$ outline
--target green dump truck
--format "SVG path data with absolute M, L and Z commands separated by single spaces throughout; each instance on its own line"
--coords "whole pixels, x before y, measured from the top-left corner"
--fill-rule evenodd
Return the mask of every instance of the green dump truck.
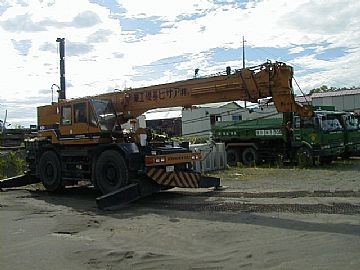
M 360 115 L 352 112 L 339 112 L 335 114 L 337 115 L 339 120 L 343 126 L 344 128 L 344 137 L 345 151 L 341 156 L 344 158 L 348 158 L 352 156 L 360 156 Z
M 335 106 L 328 106 L 313 106 L 313 111 L 321 111 L 323 110 L 332 111 L 331 115 L 339 120 L 344 129 L 344 142 L 345 150 L 341 157 L 346 158 L 353 156 L 360 156 L 360 114 L 352 112 L 344 111 L 335 111 Z M 318 113 L 321 114 L 321 112 Z
M 218 122 L 213 130 L 214 140 L 226 143 L 228 165 L 233 165 L 239 162 L 248 165 L 265 161 L 274 161 L 279 159 L 292 161 L 306 165 L 312 165 L 317 159 L 321 163 L 329 163 L 338 156 L 343 154 L 345 150 L 344 143 L 344 129 L 335 112 L 329 111 L 316 111 L 313 117 L 300 117 L 291 113 L 284 113 L 277 118 L 264 117 L 251 120 Z

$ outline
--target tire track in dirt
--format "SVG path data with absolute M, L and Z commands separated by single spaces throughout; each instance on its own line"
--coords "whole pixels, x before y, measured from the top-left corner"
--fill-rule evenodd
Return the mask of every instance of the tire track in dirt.
M 229 211 L 252 212 L 283 212 L 302 213 L 307 214 L 311 213 L 342 214 L 355 215 L 360 214 L 360 203 L 336 202 L 336 199 L 345 198 L 360 198 L 360 191 L 323 191 L 293 191 L 271 192 L 239 192 L 235 191 L 219 192 L 197 192 L 177 191 L 165 192 L 153 196 L 138 203 L 140 205 L 150 207 L 186 211 L 207 211 L 224 212 Z M 307 198 L 323 198 L 334 197 L 335 201 L 330 203 L 325 203 L 321 202 L 317 203 L 293 203 L 275 202 L 279 198 L 286 198 L 290 199 L 297 198 Z M 267 198 L 271 200 L 266 203 L 260 203 L 248 201 L 234 201 L 234 199 L 243 199 L 246 198 Z

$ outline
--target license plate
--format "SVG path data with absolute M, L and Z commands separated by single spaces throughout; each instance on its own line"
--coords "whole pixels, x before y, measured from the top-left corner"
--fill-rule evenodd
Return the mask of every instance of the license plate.
M 166 166 L 166 172 L 173 172 L 174 170 L 174 166 Z

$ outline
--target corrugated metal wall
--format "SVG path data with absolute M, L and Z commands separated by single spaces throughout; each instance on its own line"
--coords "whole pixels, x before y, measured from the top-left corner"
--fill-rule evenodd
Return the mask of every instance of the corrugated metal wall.
M 203 172 L 201 173 L 212 171 L 222 170 L 226 169 L 227 162 L 226 158 L 225 143 L 217 143 L 215 144 L 193 144 L 189 146 L 192 151 L 200 151 L 202 154 L 203 160 L 195 162 L 193 162 L 193 169 L 198 172 Z
M 326 105 L 330 105 L 335 106 L 336 111 L 337 110 L 342 110 L 351 111 L 360 110 L 360 97 L 359 93 L 354 95 L 335 96 L 331 97 L 313 97 L 312 100 L 312 105 L 317 106 Z

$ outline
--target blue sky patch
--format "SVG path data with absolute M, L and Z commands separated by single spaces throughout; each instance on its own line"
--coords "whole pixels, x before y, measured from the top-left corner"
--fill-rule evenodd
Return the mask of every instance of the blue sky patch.
M 342 47 L 341 48 L 337 48 L 327 49 L 323 52 L 316 55 L 316 59 L 323 60 L 332 60 L 336 58 L 342 57 L 342 56 L 346 55 L 346 48 Z
M 143 37 L 147 35 L 152 35 L 159 34 L 162 28 L 162 24 L 166 22 L 166 21 L 160 19 L 160 17 L 153 16 L 148 18 L 127 18 L 123 16 L 119 18 L 122 29 L 122 30 L 127 31 L 135 31 L 136 33 L 136 37 L 139 38 Z
M 274 61 L 288 61 L 294 58 L 293 56 L 288 54 L 288 48 L 281 48 L 259 47 L 251 47 L 247 46 L 249 47 L 245 47 L 245 55 L 246 63 L 251 62 L 266 62 L 268 59 Z M 212 55 L 211 60 L 215 63 L 217 63 L 238 60 L 242 60 L 243 56 L 242 49 L 241 47 L 236 49 L 232 48 L 217 48 L 210 51 Z M 241 68 L 240 66 L 235 68 Z M 248 66 L 248 64 L 245 65 Z
M 176 17 L 176 21 L 194 20 L 198 19 L 198 18 L 206 16 L 205 12 L 204 14 L 194 14 L 180 15 Z
M 222 6 L 225 8 L 232 8 L 236 7 L 240 8 L 244 8 L 249 1 L 250 0 L 237 0 L 231 1 L 217 0 L 213 0 L 213 3 L 217 5 Z
M 1 4 L 0 5 L 0 15 L 2 15 L 8 8 L 9 7 L 11 6 L 7 3 L 3 3 Z
M 28 53 L 32 45 L 32 41 L 30 40 L 21 40 L 15 41 L 17 40 L 12 39 L 13 47 L 18 51 L 20 55 L 22 55 L 26 56 Z
M 290 60 L 293 59 L 293 56 L 288 54 L 288 48 L 265 47 L 250 47 L 245 49 L 246 59 L 250 60 L 251 61 L 257 61 L 261 60 L 264 62 L 267 60 L 277 61 L 281 61 L 285 62 Z
M 137 81 L 148 80 L 150 81 L 159 79 L 163 77 L 165 72 L 168 71 L 172 71 L 174 76 L 183 76 L 187 74 L 186 71 L 182 71 L 178 70 L 175 68 L 176 64 L 183 62 L 187 60 L 185 56 L 174 56 L 176 57 L 164 58 L 159 60 L 151 63 L 152 64 L 142 66 L 138 66 L 133 69 L 137 72 L 141 74 L 142 75 L 137 75 L 132 77 L 132 81 Z
M 119 4 L 117 0 L 89 0 L 89 2 L 98 4 L 99 5 L 107 8 L 113 13 L 123 13 L 127 11 L 122 7 Z
M 242 48 L 232 49 L 220 48 L 217 48 L 210 50 L 211 56 L 212 54 L 211 60 L 216 63 L 223 62 L 238 60 L 242 59 Z

